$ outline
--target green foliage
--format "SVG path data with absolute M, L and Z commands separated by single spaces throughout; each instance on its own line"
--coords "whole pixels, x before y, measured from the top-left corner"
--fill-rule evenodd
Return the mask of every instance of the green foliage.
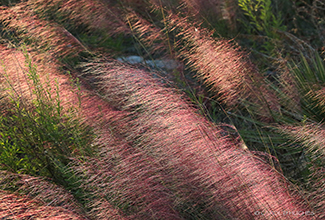
M 302 121 L 310 120 L 320 122 L 322 122 L 325 116 L 325 108 L 323 98 L 320 93 L 325 84 L 325 66 L 324 62 L 318 54 L 316 53 L 314 58 L 312 58 L 311 62 L 308 62 L 305 57 L 301 54 L 301 61 L 299 64 L 293 63 L 290 67 L 300 93 L 301 99 L 301 104 L 303 111 L 301 114 L 304 118 Z
M 28 155 L 24 156 L 23 157 L 24 151 L 24 149 L 18 146 L 11 138 L 7 133 L 3 132 L 0 135 L 1 136 L 0 141 L 0 148 L 1 156 L 0 154 L 1 167 L 9 170 L 13 172 L 21 173 L 23 168 L 23 170 L 29 170 L 30 173 L 35 173 L 35 166 L 33 167 L 29 161 Z M 1 117 L 1 123 L 5 124 L 5 119 Z
M 11 107 L 6 114 L 0 117 L 0 154 L 1 168 L 17 173 L 45 176 L 50 177 L 61 184 L 65 184 L 65 178 L 63 178 L 64 168 L 69 162 L 69 156 L 82 157 L 91 154 L 89 146 L 90 141 L 94 138 L 90 128 L 80 124 L 76 119 L 76 109 L 70 109 L 67 113 L 63 113 L 63 109 L 59 94 L 59 86 L 58 82 L 55 83 L 56 87 L 55 97 L 53 97 L 49 80 L 47 82 L 48 86 L 46 88 L 40 81 L 36 66 L 32 64 L 31 59 L 25 50 L 26 66 L 29 71 L 27 75 L 30 83 L 30 88 L 34 97 L 29 105 L 26 100 L 20 99 L 18 94 L 11 88 L 11 96 L 9 104 Z
M 276 42 L 281 38 L 277 31 L 286 31 L 286 27 L 283 23 L 283 19 L 281 14 L 282 13 L 278 11 L 273 13 L 273 7 L 271 6 L 272 2 L 271 0 L 239 0 L 238 4 L 241 9 L 247 17 L 248 20 L 240 19 L 241 23 L 245 26 L 245 30 L 249 34 L 255 34 L 265 36 L 265 40 L 262 46 L 262 52 L 263 52 L 269 55 L 274 55 L 273 51 L 277 45 L 276 46 Z
M 272 9 L 271 5 L 272 1 L 270 0 L 239 0 L 238 3 L 239 7 L 243 10 L 245 15 L 250 19 L 250 23 L 249 21 L 250 26 L 243 22 L 246 26 L 249 29 L 246 31 L 253 33 L 253 32 L 258 33 L 262 33 L 264 32 L 267 36 L 271 36 L 275 33 L 273 29 L 285 31 L 286 27 L 282 25 L 283 21 L 281 14 L 281 13 L 276 16 L 275 15 L 272 11 Z

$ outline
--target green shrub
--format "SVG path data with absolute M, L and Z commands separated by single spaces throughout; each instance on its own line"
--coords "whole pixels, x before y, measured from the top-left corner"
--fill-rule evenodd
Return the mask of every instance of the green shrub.
M 18 173 L 51 177 L 56 181 L 64 183 L 63 173 L 63 169 L 69 162 L 69 157 L 79 157 L 91 154 L 89 145 L 94 136 L 90 129 L 84 125 L 80 124 L 76 116 L 77 109 L 71 109 L 67 112 L 63 112 L 62 104 L 61 106 L 59 85 L 56 81 L 56 90 L 54 97 L 48 80 L 46 85 L 42 84 L 37 73 L 37 68 L 25 51 L 26 65 L 28 72 L 26 75 L 28 79 L 30 89 L 34 98 L 28 101 L 22 99 L 11 86 L 9 82 L 10 100 L 6 103 L 12 108 L 7 108 L 6 114 L 0 116 L 0 148 L 0 154 L 1 168 Z

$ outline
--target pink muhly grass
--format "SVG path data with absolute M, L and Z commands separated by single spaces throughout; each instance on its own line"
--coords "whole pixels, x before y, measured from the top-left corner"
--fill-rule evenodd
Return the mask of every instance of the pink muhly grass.
M 114 220 L 126 220 L 131 219 L 120 214 L 120 211 L 115 208 L 108 202 L 104 199 L 101 199 L 97 200 L 93 199 L 93 207 L 94 207 L 90 213 L 90 215 L 94 217 L 99 220 L 105 220 L 109 219 Z
M 100 80 L 99 86 L 103 87 L 98 92 L 105 94 L 105 100 L 116 108 L 131 113 L 120 125 L 122 129 L 115 126 L 121 135 L 160 162 L 173 178 L 172 180 L 164 180 L 165 185 L 174 190 L 182 202 L 191 202 L 195 205 L 204 206 L 203 210 L 217 219 L 236 217 L 243 219 L 272 219 L 276 217 L 280 219 L 298 219 L 302 216 L 274 216 L 274 213 L 282 213 L 286 211 L 308 211 L 308 207 L 304 207 L 302 198 L 292 195 L 288 189 L 289 183 L 270 166 L 257 160 L 249 153 L 229 143 L 226 138 L 221 138 L 220 131 L 212 124 L 197 114 L 195 110 L 184 100 L 182 96 L 172 89 L 166 88 L 157 80 L 151 77 L 149 73 L 131 68 L 125 65 L 102 61 L 98 63 L 85 64 L 85 72 L 95 74 Z M 256 211 L 269 213 L 263 216 L 254 215 Z
M 128 21 L 133 34 L 135 34 L 140 41 L 147 47 L 146 49 L 150 50 L 152 56 L 156 54 L 154 53 L 159 51 L 160 55 L 162 53 L 166 55 L 170 55 L 171 51 L 168 50 L 171 49 L 168 44 L 169 39 L 167 37 L 163 30 L 157 27 L 141 17 L 135 13 L 131 12 L 127 14 L 127 21 Z
M 162 184 L 166 177 L 173 178 L 170 176 L 164 176 L 160 166 L 156 166 L 160 164 L 143 153 L 133 149 L 125 144 L 110 143 L 106 143 L 105 148 L 101 149 L 99 158 L 90 158 L 84 163 L 74 165 L 77 175 L 84 176 L 81 187 L 92 194 L 92 201 L 100 201 L 96 203 L 90 202 L 90 206 L 97 217 L 107 215 L 102 208 L 101 202 L 108 203 L 117 207 L 122 207 L 123 212 L 123 216 L 133 219 L 181 219 L 177 211 L 173 209 L 173 197 L 171 191 Z M 97 212 L 98 209 L 103 211 Z
M 319 155 L 325 156 L 325 132 L 324 125 L 320 124 L 310 123 L 306 123 L 308 124 L 294 126 L 290 125 L 288 125 L 278 126 L 278 127 L 282 133 L 289 135 L 293 138 L 294 141 L 300 142 L 305 146 L 307 151 L 317 154 L 321 154 Z
M 6 30 L 15 31 L 21 37 L 28 39 L 29 41 L 33 41 L 33 46 L 37 49 L 45 50 L 49 50 L 57 56 L 62 57 L 69 55 L 73 55 L 82 51 L 85 50 L 84 46 L 64 28 L 57 25 L 48 21 L 42 20 L 35 14 L 30 10 L 29 11 L 24 2 L 15 6 L 9 8 L 7 7 L 0 7 L 0 20 L 4 25 Z
M 1 86 L 3 91 L 0 92 L 3 92 L 8 87 L 8 83 L 10 83 L 12 88 L 18 93 L 22 96 L 27 96 L 28 92 L 29 92 L 29 88 L 27 83 L 23 83 L 26 81 L 26 77 L 23 77 L 22 72 L 23 74 L 22 66 L 24 66 L 25 58 L 23 54 L 15 51 L 16 50 L 9 49 L 4 46 L 0 45 L 0 52 L 1 62 L 3 62 L 3 64 L 0 70 L 0 78 Z
M 309 97 L 313 100 L 315 101 L 315 105 L 320 108 L 321 108 L 321 113 L 324 113 L 325 111 L 325 87 L 322 87 L 318 85 L 315 85 L 313 89 L 308 92 L 310 93 L 307 93 L 307 97 Z
M 38 200 L 32 199 L 26 196 L 18 196 L 14 194 L 11 194 L 5 191 L 0 191 L 0 218 L 3 219 L 45 219 L 62 219 L 71 220 L 75 219 L 78 220 L 87 219 L 83 217 L 70 211 L 60 207 L 54 207 L 49 204 L 44 203 Z
M 85 212 L 81 206 L 69 192 L 62 187 L 55 184 L 51 183 L 40 177 L 35 177 L 27 175 L 21 174 L 17 174 L 5 171 L 0 171 L 0 177 L 1 175 L 0 184 L 0 188 L 6 190 L 11 188 L 13 183 L 17 189 L 19 193 L 30 198 L 34 200 L 40 201 L 44 204 L 49 204 L 54 207 L 59 206 L 74 213 L 85 214 Z
M 197 71 L 197 76 L 210 86 L 212 90 L 221 94 L 221 99 L 230 106 L 237 104 L 243 100 L 247 100 L 258 107 L 256 111 L 269 117 L 270 113 L 267 109 L 278 110 L 278 101 L 274 94 L 270 91 L 261 74 L 257 72 L 256 67 L 246 58 L 247 54 L 241 52 L 239 47 L 227 40 L 216 40 L 208 35 L 210 35 L 205 29 L 199 27 L 199 25 L 192 24 L 186 19 L 172 14 L 169 18 L 170 24 L 180 39 L 179 45 L 186 45 L 185 49 L 180 48 L 179 56 L 186 61 L 192 67 Z
M 81 24 L 87 23 L 90 28 L 97 29 L 106 30 L 107 33 L 124 33 L 129 31 L 126 24 L 123 21 L 120 16 L 120 14 L 124 14 L 114 6 L 114 1 L 109 1 L 87 0 L 71 0 L 67 1 L 64 1 L 60 10 L 61 12 L 65 12 L 69 13 L 69 18 L 75 20 Z
M 307 185 L 307 198 L 309 199 L 311 207 L 315 210 L 315 212 L 317 219 L 323 219 L 325 216 L 324 212 L 325 206 L 324 200 L 325 196 L 324 189 L 325 185 L 325 181 L 324 177 L 325 171 L 323 165 L 324 165 L 325 147 L 325 130 L 323 124 L 308 123 L 303 125 L 288 125 L 278 126 L 277 128 L 280 132 L 289 136 L 295 142 L 301 143 L 304 148 L 308 152 L 311 157 L 311 161 L 309 161 L 310 169 L 312 173 L 309 177 Z M 321 166 L 319 162 L 321 162 Z
M 163 173 L 158 162 L 140 150 L 135 149 L 119 140 L 114 135 L 115 127 L 120 127 L 125 117 L 125 113 L 114 110 L 106 103 L 95 97 L 86 97 L 82 99 L 82 112 L 88 121 L 84 121 L 94 127 L 99 136 L 97 140 L 94 144 L 99 146 L 98 157 L 88 159 L 87 163 L 76 164 L 74 168 L 80 175 L 84 174 L 84 184 L 82 187 L 91 192 L 95 198 L 99 196 L 102 200 L 106 197 L 106 201 L 117 206 L 130 206 L 127 211 L 128 218 L 137 219 L 180 219 L 177 212 L 173 209 L 172 193 L 160 183 L 172 177 Z M 99 203 L 99 208 L 94 204 L 93 210 L 101 209 Z M 104 213 L 97 213 L 98 217 L 104 215 Z M 117 121 L 115 125 L 114 121 Z
M 73 21 L 77 25 L 85 25 L 91 30 L 100 30 L 105 32 L 108 34 L 125 33 L 129 33 L 129 27 L 125 24 L 121 15 L 123 12 L 116 7 L 116 2 L 109 1 L 91 0 L 70 0 L 66 1 L 60 0 L 29 0 L 26 4 L 29 8 L 33 9 L 42 14 L 46 16 L 46 13 L 55 13 L 61 16 L 64 15 L 62 19 L 70 22 Z
M 134 145 L 139 147 L 135 150 L 117 142 L 117 148 L 111 148 L 114 155 L 121 151 L 122 158 L 117 166 L 116 178 L 109 182 L 103 181 L 112 175 L 110 169 L 111 160 L 105 158 L 88 167 L 93 167 L 97 164 L 102 164 L 106 169 L 101 170 L 97 169 L 94 174 L 90 175 L 91 179 L 88 186 L 97 186 L 96 177 L 100 177 L 98 170 L 104 177 L 98 179 L 103 185 L 95 194 L 111 192 L 115 189 L 120 189 L 115 202 L 125 204 L 131 202 L 126 198 L 137 198 L 135 206 L 140 209 L 132 210 L 128 214 L 135 217 L 146 215 L 145 210 L 154 209 L 152 217 L 164 212 L 164 216 L 178 216 L 169 205 L 174 202 L 174 208 L 179 203 L 193 202 L 195 204 L 205 204 L 207 209 L 212 213 L 221 218 L 225 216 L 238 216 L 244 219 L 250 219 L 256 210 L 266 211 L 305 210 L 295 203 L 295 197 L 291 197 L 286 186 L 281 181 L 285 181 L 268 166 L 255 160 L 250 154 L 230 145 L 225 139 L 220 138 L 219 131 L 211 124 L 201 117 L 184 101 L 182 96 L 171 89 L 165 89 L 163 85 L 143 71 L 132 69 L 126 66 L 105 63 L 89 65 L 89 71 L 97 70 L 97 74 L 104 74 L 100 77 L 103 88 L 97 92 L 111 95 L 105 95 L 105 100 L 124 111 L 123 115 L 112 112 L 104 101 L 96 98 L 84 101 L 85 121 L 97 123 L 101 121 L 99 130 L 103 130 L 103 134 L 110 135 L 110 128 L 124 136 Z M 68 97 L 77 100 L 77 95 L 70 91 L 68 87 L 62 87 Z M 102 143 L 112 143 L 112 140 L 106 139 L 100 139 Z M 179 199 L 173 200 L 169 190 L 173 192 Z M 119 179 L 119 175 L 125 175 L 125 179 Z M 84 167 L 84 173 L 91 169 Z M 135 174 L 139 175 L 134 178 L 128 178 Z M 108 126 L 105 122 L 114 121 Z M 89 184 L 94 180 L 96 184 Z M 160 183 L 164 181 L 164 188 Z M 101 148 L 106 151 L 110 148 Z M 102 108 L 100 112 L 98 105 Z M 131 186 L 126 184 L 131 182 Z M 83 91 L 87 94 L 87 90 Z M 160 198 L 157 202 L 156 198 Z
M 325 180 L 324 175 L 325 177 L 325 171 L 324 167 L 320 167 L 314 166 L 311 169 L 313 173 L 311 175 L 308 183 L 312 190 L 309 190 L 307 195 L 310 202 L 311 207 L 313 207 L 317 219 L 324 219 L 325 217 L 324 208 L 325 210 L 325 201 L 324 203 L 325 195 L 324 191 L 325 185 Z

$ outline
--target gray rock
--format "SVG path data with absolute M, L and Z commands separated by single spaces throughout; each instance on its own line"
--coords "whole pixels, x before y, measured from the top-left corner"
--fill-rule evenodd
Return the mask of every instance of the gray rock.
M 138 56 L 130 56 L 126 57 L 121 57 L 117 58 L 118 61 L 131 64 L 138 64 L 143 62 L 145 60 L 142 57 Z
M 121 57 L 117 58 L 118 61 L 130 64 L 140 64 L 145 65 L 152 68 L 168 70 L 172 70 L 180 66 L 180 65 L 181 64 L 176 61 L 171 59 L 153 60 L 144 60 L 142 57 L 138 56 L 129 56 L 127 57 Z

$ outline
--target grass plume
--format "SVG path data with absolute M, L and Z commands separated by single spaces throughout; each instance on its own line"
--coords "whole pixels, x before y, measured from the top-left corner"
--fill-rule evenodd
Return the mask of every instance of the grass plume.
M 54 23 L 48 22 L 50 21 L 41 20 L 38 16 L 23 5 L 17 5 L 13 7 L 6 7 L 2 6 L 0 9 L 1 11 L 0 20 L 5 27 L 5 30 L 13 32 L 22 40 L 27 43 L 32 44 L 34 48 L 39 50 L 50 51 L 57 56 L 64 57 L 69 55 L 73 55 L 80 52 L 84 50 L 82 44 L 65 29 L 61 27 Z
M 105 99 L 114 106 L 131 113 L 126 127 L 120 131 L 130 142 L 137 143 L 138 147 L 162 162 L 177 181 L 172 183 L 178 190 L 177 194 L 182 195 L 184 200 L 195 197 L 198 204 L 205 205 L 207 210 L 214 210 L 213 214 L 222 218 L 236 217 L 249 218 L 253 216 L 254 210 L 265 210 L 269 213 L 281 212 L 285 209 L 299 211 L 302 207 L 296 202 L 301 200 L 291 196 L 286 185 L 286 181 L 270 167 L 257 161 L 248 153 L 229 144 L 219 133 L 218 129 L 198 115 L 192 107 L 182 99 L 181 95 L 171 89 L 166 88 L 145 72 L 111 62 L 102 62 L 86 64 L 87 71 L 100 78 L 101 92 L 106 95 Z M 222 183 L 223 188 L 218 187 Z M 272 214 L 268 217 L 272 219 Z
M 0 205 L 0 217 L 4 219 L 18 219 L 16 218 L 25 219 L 35 218 L 52 219 L 72 219 L 81 220 L 85 218 L 68 210 L 66 210 L 60 207 L 54 207 L 36 200 L 34 200 L 25 196 L 18 196 L 14 194 L 11 194 L 5 191 L 0 191 L 0 196 L 1 200 Z

